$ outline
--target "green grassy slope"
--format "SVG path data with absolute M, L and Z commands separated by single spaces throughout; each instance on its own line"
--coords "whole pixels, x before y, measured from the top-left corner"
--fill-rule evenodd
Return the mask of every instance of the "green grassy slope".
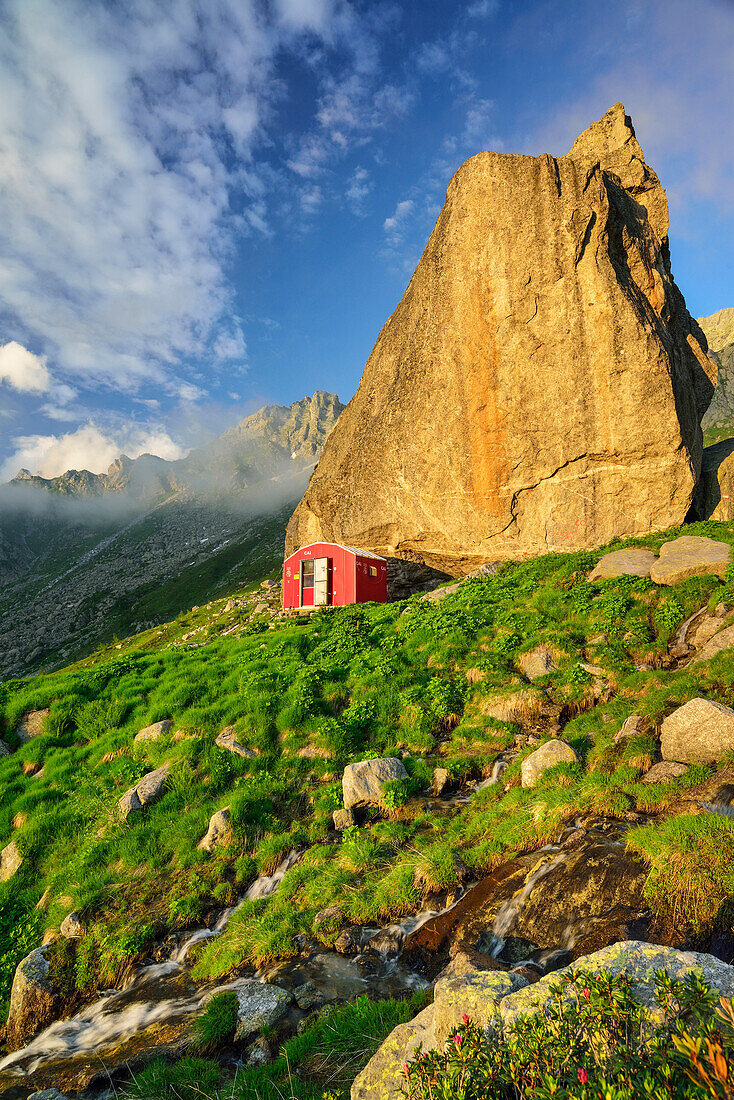
M 208 910 L 231 903 L 258 872 L 270 872 L 291 847 L 308 850 L 273 898 L 243 905 L 222 937 L 201 946 L 195 970 L 203 978 L 295 953 L 294 936 L 303 930 L 329 943 L 329 931 L 312 925 L 316 912 L 337 901 L 354 922 L 385 922 L 420 908 L 424 885 L 437 891 L 454 885 L 454 851 L 479 876 L 514 854 L 540 846 L 578 814 L 665 810 L 684 786 L 702 782 L 714 769 L 696 768 L 677 783 L 642 785 L 641 760 L 655 751 L 654 732 L 664 715 L 696 694 L 734 704 L 734 653 L 676 672 L 662 668 L 671 632 L 694 608 L 734 598 L 734 579 L 696 578 L 669 590 L 632 577 L 590 585 L 584 580 L 600 552 L 550 556 L 505 566 L 493 579 L 465 582 L 440 602 L 420 601 L 325 610 L 306 622 L 252 622 L 235 636 L 221 636 L 243 613 L 205 607 L 55 674 L 0 684 L 0 735 L 13 747 L 18 719 L 31 709 L 49 706 L 47 732 L 0 760 L 0 847 L 14 839 L 25 860 L 19 872 L 0 888 L 0 996 L 6 1004 L 14 966 L 72 907 L 82 912 L 89 931 L 81 942 L 57 940 L 51 949 L 56 973 L 70 996 L 84 997 L 113 982 L 167 932 L 197 925 Z M 533 791 L 518 786 L 519 757 L 500 784 L 476 795 L 470 812 L 425 813 L 423 800 L 410 797 L 427 787 L 438 764 L 458 779 L 482 776 L 519 728 L 484 716 L 489 702 L 528 686 L 517 672 L 517 658 L 541 641 L 556 652 L 559 669 L 538 683 L 569 719 L 562 734 L 579 753 L 581 764 L 553 769 Z M 734 822 L 724 817 L 679 818 L 630 832 L 630 843 L 649 860 L 649 900 L 661 915 L 672 911 L 693 928 L 708 928 L 734 893 Z M 341 805 L 341 770 L 348 761 L 405 752 L 411 780 L 389 792 L 384 815 L 346 833 L 339 844 L 326 842 L 332 811 Z M 116 812 L 117 800 L 141 775 L 165 761 L 171 764 L 170 788 L 158 804 L 123 825 Z M 212 813 L 226 804 L 232 810 L 233 842 L 210 857 L 195 849 Z M 134 747 L 132 738 L 141 727 L 167 717 L 185 736 Z M 212 743 L 227 724 L 258 754 L 252 759 L 235 758 Z M 650 733 L 615 746 L 613 735 L 631 712 L 645 715 Z M 607 701 L 592 707 L 591 677 L 582 660 L 602 667 L 613 690 Z M 734 543 L 731 524 L 702 524 L 685 529 Z M 203 645 L 193 649 L 171 644 L 198 624 Z M 669 534 L 646 538 L 643 545 L 658 546 Z

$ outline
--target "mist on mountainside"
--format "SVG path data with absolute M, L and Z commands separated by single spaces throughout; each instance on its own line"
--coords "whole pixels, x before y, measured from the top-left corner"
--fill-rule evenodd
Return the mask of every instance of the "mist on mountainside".
M 0 677 L 25 675 L 42 667 L 48 668 L 92 650 L 100 641 L 144 629 L 233 586 L 269 573 L 281 559 L 285 524 L 305 486 L 342 406 L 336 396 L 319 392 L 289 406 L 266 407 L 183 459 L 170 462 L 150 455 L 117 459 L 104 475 L 74 470 L 48 480 L 24 471 L 0 490 Z

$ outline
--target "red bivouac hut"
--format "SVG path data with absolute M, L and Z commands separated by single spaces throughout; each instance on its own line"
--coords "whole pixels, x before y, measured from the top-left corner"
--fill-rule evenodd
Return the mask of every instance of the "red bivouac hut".
M 375 554 L 334 543 L 318 542 L 300 548 L 285 560 L 283 572 L 283 608 L 287 610 L 325 606 L 342 606 L 370 601 L 387 602 L 386 560 Z

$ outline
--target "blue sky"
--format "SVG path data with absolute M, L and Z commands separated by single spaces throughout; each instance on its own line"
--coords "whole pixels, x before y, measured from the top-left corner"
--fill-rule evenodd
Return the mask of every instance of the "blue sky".
M 403 291 L 438 214 L 449 178 L 462 161 L 480 149 L 562 155 L 578 133 L 618 100 L 625 102 L 646 155 L 669 193 L 673 271 L 693 314 L 703 315 L 734 304 L 734 2 L 728 0 L 609 0 L 603 5 L 573 0 L 469 0 L 463 3 L 392 0 L 71 0 L 3 0 L 0 26 L 0 481 L 25 466 L 50 476 L 72 466 L 103 470 L 119 452 L 176 456 L 265 403 L 288 403 L 320 388 L 350 398 L 378 333 Z

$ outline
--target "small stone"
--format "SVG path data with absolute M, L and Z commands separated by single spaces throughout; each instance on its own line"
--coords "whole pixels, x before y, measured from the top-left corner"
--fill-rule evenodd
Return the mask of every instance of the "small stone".
M 613 741 L 615 745 L 619 744 L 623 741 L 639 735 L 642 731 L 642 719 L 640 715 L 636 714 L 631 714 L 624 722 L 621 728 L 614 736 Z
M 652 783 L 667 782 L 679 778 L 689 770 L 690 765 L 668 760 L 657 763 L 646 772 L 642 778 L 643 783 Z
M 332 815 L 333 824 L 335 829 L 340 832 L 349 827 L 355 825 L 355 818 L 352 810 L 342 808 L 334 811 Z
M 227 842 L 231 835 L 231 816 L 229 807 L 225 807 L 213 814 L 210 820 L 207 832 L 197 845 L 198 849 L 211 853 L 218 846 Z
M 0 739 L 0 758 L 6 757 L 10 755 L 12 751 L 6 743 Z
M 450 776 L 448 769 L 442 768 L 435 768 L 433 774 L 432 785 L 433 793 L 437 796 L 441 796 L 444 792 L 449 784 Z
M 591 583 L 604 579 L 610 579 L 626 575 L 630 575 L 649 578 L 652 566 L 657 560 L 655 554 L 651 551 L 644 549 L 627 548 L 609 553 L 603 556 L 589 575 L 587 580 Z
M 575 763 L 579 760 L 573 749 L 566 743 L 560 740 L 554 739 L 547 742 L 533 752 L 521 764 L 521 781 L 524 788 L 534 787 L 545 772 L 550 768 L 561 763 Z
M 131 814 L 139 812 L 147 806 L 156 802 L 162 795 L 167 784 L 169 769 L 169 765 L 167 764 L 144 775 L 133 788 L 129 789 L 119 800 L 118 806 L 121 815 L 126 822 Z
M 240 742 L 233 726 L 229 726 L 222 730 L 215 741 L 215 745 L 220 748 L 231 752 L 244 758 L 255 758 L 257 755 L 254 751 Z
M 342 907 L 335 904 L 317 912 L 313 920 L 313 927 L 316 928 L 323 924 L 328 924 L 332 926 L 340 924 L 344 918 Z
M 77 911 L 72 911 L 62 922 L 60 928 L 60 934 L 67 939 L 81 939 L 84 935 L 84 926 L 79 917 Z
M 56 1088 L 50 1088 L 32 1093 L 28 1098 L 28 1100 L 67 1100 L 66 1095 L 62 1093 Z
M 361 949 L 362 938 L 359 929 L 352 927 L 348 927 L 341 931 L 334 942 L 334 950 L 339 954 L 345 956 L 349 956 L 357 954 Z
M 23 858 L 15 842 L 11 841 L 0 853 L 0 882 L 4 882 L 11 878 L 17 871 L 23 863 Z
M 157 741 L 169 733 L 174 723 L 170 719 L 165 719 L 143 728 L 137 733 L 134 739 L 134 744 Z
M 695 576 L 708 575 L 716 575 L 723 579 L 731 559 L 731 549 L 728 544 L 700 536 L 683 536 L 661 546 L 660 555 L 650 573 L 651 581 L 661 585 L 674 585 Z
M 267 1065 L 273 1062 L 273 1055 L 267 1040 L 261 1036 L 247 1048 L 246 1055 L 246 1059 L 247 1065 L 252 1066 Z

